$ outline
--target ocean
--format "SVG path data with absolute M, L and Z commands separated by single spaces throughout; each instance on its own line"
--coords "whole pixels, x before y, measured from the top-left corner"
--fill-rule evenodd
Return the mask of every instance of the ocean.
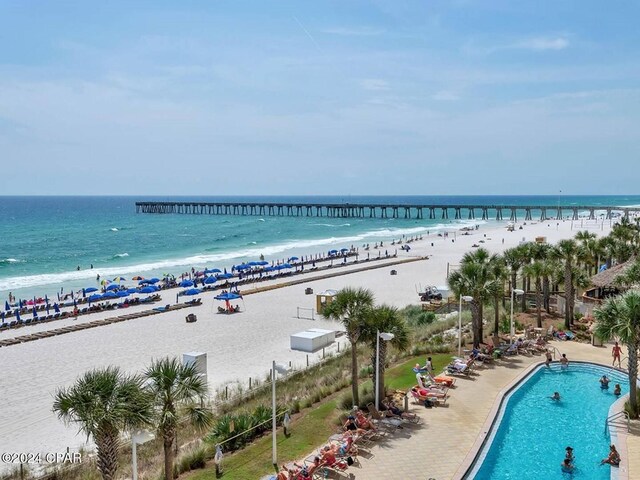
M 166 273 L 178 275 L 192 268 L 228 268 L 243 261 L 257 259 L 261 254 L 268 260 L 281 259 L 296 255 L 325 252 L 329 249 L 347 247 L 417 235 L 453 227 L 484 223 L 480 220 L 379 219 L 355 218 L 186 215 L 160 215 L 136 214 L 135 201 L 242 201 L 404 204 L 545 205 L 549 206 L 602 205 L 628 206 L 640 204 L 640 195 L 630 196 L 426 196 L 260 197 L 73 197 L 0 197 L 0 299 L 7 299 L 9 291 L 18 298 L 49 295 L 52 299 L 56 292 L 96 285 L 97 273 L 103 278 L 142 276 L 160 276 Z

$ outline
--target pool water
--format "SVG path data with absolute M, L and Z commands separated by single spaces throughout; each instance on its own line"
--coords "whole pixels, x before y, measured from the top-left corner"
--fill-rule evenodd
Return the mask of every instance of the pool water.
M 535 479 L 546 479 L 605 480 L 611 478 L 609 465 L 600 466 L 600 461 L 609 454 L 609 435 L 604 428 L 610 406 L 618 398 L 612 393 L 615 383 L 621 384 L 623 396 L 628 390 L 628 381 L 626 375 L 611 369 L 590 364 L 571 363 L 565 371 L 555 364 L 550 368 L 540 367 L 514 391 L 503 406 L 493 441 L 485 446 L 476 466 L 467 478 L 480 480 Z M 567 446 L 574 447 L 575 469 L 572 474 L 563 473 L 560 466 Z M 612 380 L 608 390 L 601 390 L 599 380 L 604 373 Z M 548 398 L 556 391 L 560 393 L 562 399 L 558 402 Z

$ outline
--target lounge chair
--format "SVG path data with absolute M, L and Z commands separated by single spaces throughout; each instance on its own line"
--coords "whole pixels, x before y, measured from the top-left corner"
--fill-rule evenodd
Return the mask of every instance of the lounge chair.
M 374 421 L 377 426 L 385 428 L 392 433 L 394 432 L 402 426 L 402 420 L 399 418 L 392 418 L 388 417 L 379 411 L 377 409 L 373 403 L 367 404 L 367 408 L 370 413 L 372 421 Z

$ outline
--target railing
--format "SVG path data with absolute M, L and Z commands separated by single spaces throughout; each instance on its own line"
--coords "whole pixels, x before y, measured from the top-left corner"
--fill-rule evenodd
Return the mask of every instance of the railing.
M 613 422 L 615 420 L 621 418 L 626 418 L 627 429 L 627 433 L 630 433 L 630 419 L 629 414 L 625 411 L 624 410 L 611 415 L 609 415 L 605 421 L 604 434 L 606 435 L 609 430 L 609 424 Z
M 546 348 L 548 349 L 551 348 L 552 353 L 553 351 L 553 355 L 554 361 L 556 358 L 556 352 L 558 356 L 561 356 L 561 353 L 558 348 L 552 345 L 547 344 Z
M 620 367 L 624 370 L 628 370 L 628 357 L 624 356 L 626 357 L 622 357 L 620 361 L 620 366 L 625 360 L 626 362 L 626 368 Z

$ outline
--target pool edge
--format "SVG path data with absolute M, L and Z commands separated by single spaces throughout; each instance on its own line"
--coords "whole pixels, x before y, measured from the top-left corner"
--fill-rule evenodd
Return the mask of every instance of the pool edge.
M 500 412 L 502 406 L 505 400 L 516 387 L 537 369 L 544 365 L 544 361 L 539 361 L 531 364 L 527 367 L 502 389 L 499 391 L 476 440 L 461 464 L 453 476 L 451 480 L 464 480 L 465 476 L 470 473 L 488 438 Z M 611 480 L 628 480 L 628 460 L 626 440 L 626 435 L 617 436 L 617 432 L 610 432 L 612 443 L 614 439 L 620 444 L 619 451 L 621 458 L 621 463 L 619 467 L 611 470 Z M 609 410 L 609 415 L 616 413 L 624 408 L 624 404 L 629 394 L 626 394 L 612 404 Z M 574 361 L 570 363 L 595 365 L 611 369 L 619 370 L 611 366 L 594 361 Z

